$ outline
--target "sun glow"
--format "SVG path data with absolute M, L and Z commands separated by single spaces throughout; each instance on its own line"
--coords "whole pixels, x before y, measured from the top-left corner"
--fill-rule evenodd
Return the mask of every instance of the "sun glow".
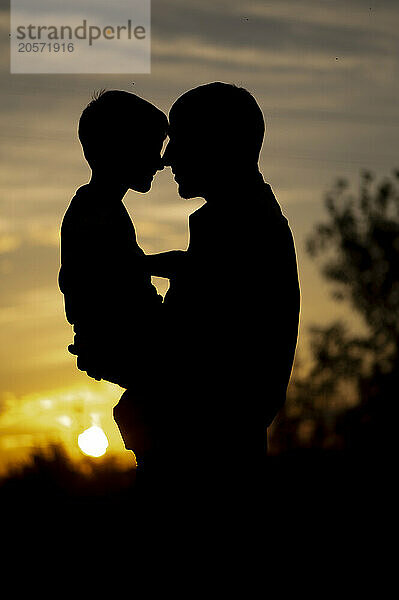
M 79 447 L 83 453 L 89 456 L 95 457 L 99 457 L 105 454 L 109 444 L 107 437 L 104 432 L 99 426 L 93 425 L 78 436 L 78 443 Z

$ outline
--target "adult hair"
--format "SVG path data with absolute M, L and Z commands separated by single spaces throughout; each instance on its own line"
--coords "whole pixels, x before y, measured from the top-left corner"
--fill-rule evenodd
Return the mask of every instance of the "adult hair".
M 181 119 L 185 121 L 185 117 L 192 123 L 198 132 L 215 134 L 215 138 L 225 141 L 235 152 L 239 151 L 245 157 L 258 161 L 265 133 L 265 123 L 262 111 L 254 97 L 247 89 L 231 84 L 220 82 L 215 82 L 199 86 L 185 93 L 176 100 L 169 113 L 170 122 Z

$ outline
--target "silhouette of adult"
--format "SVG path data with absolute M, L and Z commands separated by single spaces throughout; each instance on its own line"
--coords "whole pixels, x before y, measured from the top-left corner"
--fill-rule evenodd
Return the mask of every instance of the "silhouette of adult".
M 291 232 L 271 189 L 259 172 L 258 161 L 265 131 L 263 115 L 253 96 L 245 89 L 216 81 L 193 89 L 178 98 L 169 112 L 169 141 L 163 157 L 163 164 L 172 168 L 181 198 L 203 197 L 206 203 L 191 215 L 189 221 L 190 239 L 187 251 L 166 253 L 146 258 L 151 272 L 172 279 L 162 307 L 170 327 L 169 343 L 171 392 L 164 418 L 164 452 L 183 483 L 190 480 L 223 492 L 239 484 L 246 489 L 260 478 L 266 452 L 266 431 L 284 401 L 294 358 L 298 329 L 300 298 L 295 249 Z

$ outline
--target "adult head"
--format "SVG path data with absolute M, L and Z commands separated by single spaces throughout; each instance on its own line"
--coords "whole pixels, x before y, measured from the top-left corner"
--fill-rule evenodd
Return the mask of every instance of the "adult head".
M 265 125 L 262 111 L 253 96 L 244 88 L 221 82 L 214 82 L 190 90 L 178 98 L 171 108 L 169 115 L 169 141 L 163 157 L 164 165 L 171 166 L 175 179 L 179 186 L 179 193 L 184 199 L 200 196 L 206 197 L 225 182 L 240 174 L 244 176 L 258 171 L 258 160 L 264 137 Z

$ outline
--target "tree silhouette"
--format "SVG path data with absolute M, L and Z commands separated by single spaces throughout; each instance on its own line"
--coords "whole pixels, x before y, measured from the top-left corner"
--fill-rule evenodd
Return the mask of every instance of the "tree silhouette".
M 280 418 L 279 428 L 285 420 L 285 442 L 291 448 L 305 444 L 309 447 L 333 447 L 362 453 L 391 450 L 395 433 L 393 429 L 397 410 L 395 397 L 399 380 L 399 170 L 395 170 L 392 175 L 379 180 L 369 171 L 362 172 L 358 192 L 353 193 L 347 180 L 339 178 L 325 197 L 326 221 L 316 224 L 306 243 L 307 253 L 319 263 L 322 275 L 332 284 L 332 294 L 337 302 L 346 302 L 362 319 L 365 328 L 356 336 L 344 322 L 336 321 L 324 326 L 312 326 L 311 333 L 312 368 L 305 374 L 298 372 L 293 381 L 290 392 L 291 398 Z M 297 435 L 306 420 L 310 424 L 305 442 Z M 290 428 L 295 430 L 295 435 L 288 436 Z M 347 407 L 349 398 L 353 407 Z
M 307 240 L 307 249 L 310 255 L 316 258 L 325 257 L 331 249 L 334 254 L 323 261 L 322 274 L 336 285 L 333 294 L 337 301 L 348 301 L 356 312 L 362 316 L 368 329 L 367 342 L 373 354 L 374 367 L 390 373 L 397 364 L 398 351 L 399 323 L 397 316 L 399 305 L 399 171 L 395 171 L 392 177 L 376 183 L 372 174 L 366 171 L 362 173 L 359 193 L 356 198 L 349 192 L 347 180 L 338 180 L 332 191 L 327 194 L 325 202 L 329 217 L 329 222 L 316 225 L 314 233 Z

